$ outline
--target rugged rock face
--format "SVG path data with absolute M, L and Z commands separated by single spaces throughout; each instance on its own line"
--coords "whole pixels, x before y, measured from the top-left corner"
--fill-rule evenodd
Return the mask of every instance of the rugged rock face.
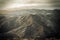
M 13 33 L 15 35 L 16 33 L 17 37 L 31 38 L 36 38 L 38 36 L 42 38 L 47 37 L 51 37 L 57 34 L 59 34 L 58 28 L 60 27 L 57 27 L 58 22 L 57 24 L 57 22 L 59 18 L 56 19 L 56 16 L 57 18 L 60 14 L 59 15 L 55 14 L 57 13 L 57 10 L 46 10 L 32 9 L 27 10 L 29 9 L 25 10 L 15 11 L 5 14 L 0 14 L 0 34 L 4 34 L 5 35 L 6 34 L 11 35 L 8 33 Z M 57 31 L 58 31 L 58 32 L 57 33 Z
M 18 16 L 17 19 L 15 21 L 12 21 L 12 22 L 16 22 L 16 23 L 12 23 L 16 25 L 13 25 L 14 26 L 14 28 L 13 27 L 9 28 L 10 29 L 10 31 L 8 31 L 8 33 L 11 33 L 11 32 L 17 34 L 18 36 L 22 37 L 22 36 L 25 36 L 25 37 L 36 37 L 39 34 L 39 35 L 42 35 L 43 34 L 43 27 L 40 16 L 37 15 L 32 15 L 32 14 L 30 14 L 25 16 L 25 15 L 21 17 Z M 11 21 L 10 21 L 10 24 L 11 24 Z M 15 27 L 15 26 L 17 26 Z M 37 19 L 36 19 L 37 18 Z M 8 20 L 9 21 L 9 20 Z M 17 23 L 18 23 L 18 24 Z M 8 25 L 9 25 L 9 24 Z M 16 24 L 17 24 L 17 25 Z M 11 25 L 10 26 L 11 26 Z M 11 30 L 12 29 L 12 30 Z M 39 30 L 40 30 L 40 31 Z M 39 32 L 38 32 L 39 31 Z M 36 33 L 37 32 L 37 33 Z

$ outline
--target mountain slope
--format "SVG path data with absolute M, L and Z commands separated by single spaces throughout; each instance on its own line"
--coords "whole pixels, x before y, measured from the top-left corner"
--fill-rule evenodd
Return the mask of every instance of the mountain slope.
M 58 21 L 55 21 L 60 18 L 58 16 L 56 16 L 57 11 L 51 10 L 46 10 L 32 9 L 27 9 L 25 10 L 20 10 L 14 11 L 4 14 L 0 14 L 0 33 L 7 33 L 7 34 L 11 33 L 15 34 L 20 37 L 24 37 L 28 38 L 33 37 L 33 38 L 38 36 L 41 37 L 50 36 L 48 37 L 53 36 L 56 34 L 54 33 L 57 33 L 56 25 L 57 26 L 56 24 L 58 24 L 56 22 Z M 57 19 L 55 18 L 57 17 Z M 59 27 L 57 27 L 57 28 L 58 28 Z M 58 30 L 58 32 L 59 32 L 59 31 Z

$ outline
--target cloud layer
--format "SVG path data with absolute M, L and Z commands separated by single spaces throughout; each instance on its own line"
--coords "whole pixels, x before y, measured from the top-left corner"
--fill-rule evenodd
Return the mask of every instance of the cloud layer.
M 1 4 L 0 8 L 4 9 L 11 8 L 20 7 L 20 8 L 24 7 L 28 7 L 41 8 L 60 8 L 60 0 L 7 0 L 9 1 L 5 0 L 0 0 L 0 6 Z

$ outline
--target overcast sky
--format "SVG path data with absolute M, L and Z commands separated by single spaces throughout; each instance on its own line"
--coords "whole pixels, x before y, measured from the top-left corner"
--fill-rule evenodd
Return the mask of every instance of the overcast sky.
M 0 9 L 6 9 L 19 7 L 22 8 L 28 7 L 31 8 L 29 7 L 36 8 L 60 8 L 60 0 L 0 0 Z

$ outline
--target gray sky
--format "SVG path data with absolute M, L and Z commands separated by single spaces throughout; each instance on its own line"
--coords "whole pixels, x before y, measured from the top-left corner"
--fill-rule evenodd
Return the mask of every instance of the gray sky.
M 4 9 L 15 8 L 60 8 L 60 0 L 0 0 L 0 9 Z

